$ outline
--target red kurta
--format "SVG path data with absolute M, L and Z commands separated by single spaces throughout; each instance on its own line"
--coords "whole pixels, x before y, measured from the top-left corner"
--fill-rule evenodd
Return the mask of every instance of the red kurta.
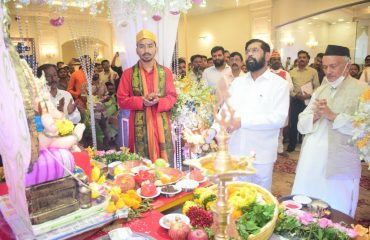
M 117 93 L 117 97 L 118 105 L 123 109 L 130 110 L 129 125 L 129 147 L 131 152 L 135 152 L 135 135 L 134 128 L 135 110 L 144 110 L 143 100 L 145 96 L 134 96 L 132 89 L 132 77 L 133 71 L 132 66 L 123 72 L 119 85 Z M 158 103 L 150 108 L 152 108 L 153 120 L 155 135 L 157 152 L 159 152 L 158 130 L 157 126 L 156 117 L 156 112 L 166 112 L 169 119 L 169 112 L 176 102 L 177 97 L 176 90 L 174 85 L 171 71 L 168 68 L 164 67 L 166 74 L 166 95 L 160 98 Z M 153 93 L 153 70 L 149 72 L 144 69 L 148 89 L 148 93 Z M 172 144 L 171 142 L 166 144 Z M 149 157 L 148 155 L 143 157 Z

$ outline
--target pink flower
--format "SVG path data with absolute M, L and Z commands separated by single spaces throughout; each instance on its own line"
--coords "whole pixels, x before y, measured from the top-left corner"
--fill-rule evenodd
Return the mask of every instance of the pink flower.
M 340 224 L 338 223 L 334 223 L 332 227 L 335 227 L 333 228 L 337 229 L 342 232 L 346 232 L 346 228 Z
M 326 228 L 331 226 L 332 225 L 332 221 L 326 218 L 322 218 L 320 219 L 319 220 L 319 224 L 321 228 Z
M 350 228 L 348 228 L 346 229 L 346 233 L 350 238 L 354 238 L 357 237 L 358 234 L 357 233 L 354 229 Z
M 96 151 L 96 155 L 101 157 L 105 155 L 105 151 Z
M 111 150 L 106 151 L 106 154 L 111 154 L 117 152 L 113 149 L 109 149 Z
M 311 214 L 305 213 L 303 214 L 299 216 L 298 215 L 298 220 L 304 225 L 308 225 L 314 221 L 313 216 Z

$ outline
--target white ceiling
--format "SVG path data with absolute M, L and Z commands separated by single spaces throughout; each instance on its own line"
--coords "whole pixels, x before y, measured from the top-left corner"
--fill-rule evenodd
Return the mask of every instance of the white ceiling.
M 351 22 L 356 19 L 364 21 L 370 21 L 370 2 L 363 4 L 354 6 L 325 13 L 299 21 L 300 24 L 319 24 L 323 22 L 330 23 L 338 23 L 338 19 L 343 19 L 343 22 Z M 193 4 L 193 8 L 188 11 L 188 15 L 199 15 L 241 7 L 250 6 L 258 6 L 271 3 L 272 0 L 206 0 L 207 7 L 203 8 L 199 5 Z M 19 10 L 20 15 L 27 16 L 39 16 L 48 17 L 51 9 L 45 5 L 41 6 L 33 5 L 32 4 Z M 70 7 L 67 12 L 63 13 L 64 17 L 81 18 L 87 15 L 87 11 L 81 12 L 76 8 Z M 14 1 L 10 1 L 9 5 L 11 14 L 15 15 Z M 97 15 L 99 19 L 103 20 L 107 18 L 107 13 Z
M 205 0 L 206 4 L 207 7 L 201 7 L 201 5 L 193 4 L 193 7 L 188 12 L 189 15 L 199 15 L 220 11 L 227 10 L 239 7 L 243 7 L 254 4 L 264 2 L 269 2 L 272 0 Z

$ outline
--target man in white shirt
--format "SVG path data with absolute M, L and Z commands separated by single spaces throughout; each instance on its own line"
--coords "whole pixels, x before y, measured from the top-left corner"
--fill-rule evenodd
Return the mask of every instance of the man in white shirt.
M 323 60 L 323 68 L 325 72 L 327 81 L 318 88 L 313 94 L 310 102 L 306 109 L 299 115 L 298 130 L 305 135 L 303 142 L 293 187 L 292 194 L 302 194 L 317 198 L 329 203 L 331 207 L 354 217 L 357 205 L 359 190 L 359 182 L 361 175 L 361 163 L 358 155 L 354 147 L 348 143 L 353 134 L 352 115 L 358 110 L 359 98 L 364 91 L 369 87 L 366 84 L 353 78 L 349 74 L 349 68 L 351 64 L 349 48 L 345 47 L 333 45 L 328 45 Z
M 245 47 L 247 60 L 247 66 L 249 70 L 247 74 L 237 78 L 233 81 L 229 89 L 230 97 L 227 101 L 235 111 L 235 118 L 232 126 L 237 126 L 229 130 L 230 138 L 228 145 L 230 154 L 238 156 L 247 156 L 252 152 L 256 152 L 256 159 L 253 165 L 258 170 L 255 175 L 237 178 L 240 180 L 255 183 L 269 190 L 271 190 L 273 165 L 277 157 L 278 136 L 281 126 L 282 128 L 288 115 L 289 101 L 289 87 L 287 81 L 272 72 L 268 69 L 268 65 L 270 58 L 270 48 L 268 44 L 261 40 L 257 39 L 252 39 L 246 43 Z M 207 131 L 206 136 L 208 141 L 214 137 L 221 127 L 214 123 L 211 128 Z
M 293 87 L 292 78 L 291 80 L 290 74 L 286 71 L 282 69 L 282 66 L 281 57 L 278 51 L 277 50 L 273 50 L 271 54 L 270 63 L 270 71 L 278 75 L 284 79 L 288 82 L 289 88 L 290 93 L 292 93 Z M 288 126 L 288 117 L 285 123 L 284 128 L 281 128 L 280 131 L 278 141 L 278 154 L 284 157 L 288 157 L 289 155 L 285 150 L 284 152 L 283 140 L 284 136 L 283 135 L 283 131 L 286 126 Z
M 224 59 L 224 48 L 220 46 L 214 46 L 216 47 L 212 48 L 211 53 L 214 65 L 210 67 L 205 69 L 203 73 L 203 78 L 208 86 L 212 87 L 216 90 L 219 84 L 221 79 L 225 80 L 227 82 L 231 82 L 231 66 L 227 65 Z
M 80 113 L 76 107 L 71 94 L 68 92 L 57 88 L 59 82 L 59 78 L 57 73 L 57 69 L 56 65 L 50 64 L 45 64 L 40 66 L 37 70 L 37 76 L 39 79 L 42 75 L 42 72 L 44 72 L 47 84 L 50 88 L 50 100 L 53 105 L 60 111 L 64 113 L 64 116 L 75 124 L 79 123 L 81 119 Z
M 237 78 L 237 77 L 245 75 L 241 68 L 243 64 L 243 59 L 242 55 L 238 52 L 232 52 L 230 55 L 230 64 L 232 71 L 232 75 L 233 79 Z

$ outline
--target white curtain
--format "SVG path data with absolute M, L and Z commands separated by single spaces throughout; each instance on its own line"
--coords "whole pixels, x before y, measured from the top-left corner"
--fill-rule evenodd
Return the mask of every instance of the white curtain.
M 116 48 L 119 49 L 122 66 L 123 69 L 130 67 L 138 61 L 138 57 L 136 53 L 136 34 L 143 29 L 147 29 L 153 32 L 157 38 L 157 44 L 158 50 L 156 58 L 158 63 L 170 68 L 175 44 L 177 36 L 177 31 L 179 19 L 179 15 L 174 15 L 170 13 L 170 10 L 167 6 L 164 12 L 159 14 L 163 18 L 159 21 L 154 21 L 150 13 L 154 11 L 150 9 L 145 9 L 149 6 L 136 5 L 136 9 L 128 10 L 128 6 L 120 0 L 110 0 L 111 16 L 113 26 L 115 31 L 116 43 Z M 149 14 L 145 14 L 147 11 Z M 132 11 L 128 14 L 126 13 Z

